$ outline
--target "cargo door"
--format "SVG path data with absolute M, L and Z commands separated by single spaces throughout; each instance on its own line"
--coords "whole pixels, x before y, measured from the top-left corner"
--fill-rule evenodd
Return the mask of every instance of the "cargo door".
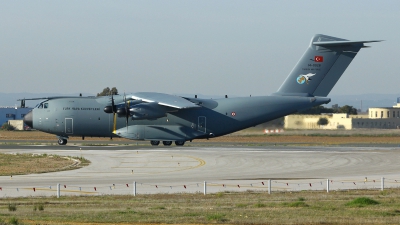
M 73 118 L 65 118 L 65 134 L 73 134 Z
M 206 117 L 204 116 L 199 116 L 198 119 L 198 131 L 205 133 L 206 133 Z

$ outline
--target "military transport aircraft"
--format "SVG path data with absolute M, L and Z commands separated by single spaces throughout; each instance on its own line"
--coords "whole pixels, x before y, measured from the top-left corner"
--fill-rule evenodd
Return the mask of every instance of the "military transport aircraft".
M 266 122 L 280 117 L 323 104 L 329 103 L 331 99 L 326 97 L 361 48 L 367 47 L 364 43 L 377 42 L 381 40 L 361 41 L 351 41 L 339 38 L 318 34 L 311 38 L 309 46 L 299 61 L 278 90 L 278 91 L 268 96 L 227 98 L 215 99 L 206 99 L 183 97 L 166 94 L 150 92 L 141 92 L 123 95 L 95 97 L 47 97 L 23 118 L 26 125 L 38 130 L 57 135 L 59 145 L 65 145 L 70 136 L 109 137 L 118 136 L 134 140 L 150 140 L 152 145 L 159 145 L 160 141 L 168 147 L 174 141 L 176 145 L 181 146 L 187 141 L 221 136 Z

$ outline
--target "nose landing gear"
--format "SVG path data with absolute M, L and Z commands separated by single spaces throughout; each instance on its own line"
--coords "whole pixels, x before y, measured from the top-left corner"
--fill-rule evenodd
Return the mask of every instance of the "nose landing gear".
M 58 139 L 58 144 L 61 145 L 66 145 L 67 143 L 67 139 L 63 139 L 62 138 Z
M 58 144 L 61 145 L 66 145 L 67 143 L 67 141 L 68 137 L 56 136 L 60 139 L 58 139 Z

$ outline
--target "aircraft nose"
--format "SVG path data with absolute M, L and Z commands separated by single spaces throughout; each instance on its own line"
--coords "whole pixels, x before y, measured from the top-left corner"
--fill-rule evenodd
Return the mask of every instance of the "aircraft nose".
M 25 124 L 32 128 L 33 128 L 33 114 L 31 110 L 29 113 L 24 116 L 23 121 Z

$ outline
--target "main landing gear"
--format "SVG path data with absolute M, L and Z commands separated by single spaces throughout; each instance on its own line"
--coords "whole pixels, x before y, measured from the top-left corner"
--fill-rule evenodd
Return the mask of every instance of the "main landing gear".
M 59 138 L 58 140 L 58 144 L 61 145 L 66 145 L 67 143 L 67 139 Z
M 150 141 L 151 145 L 154 146 L 158 146 L 160 143 L 160 141 Z
M 172 143 L 172 141 L 163 141 L 163 145 L 166 146 L 170 146 Z
M 185 141 L 175 141 L 175 145 L 178 146 L 183 146 L 185 143 Z
M 171 146 L 173 141 L 162 141 L 162 144 L 165 146 Z M 185 141 L 175 141 L 175 145 L 178 146 L 183 146 L 185 143 Z M 150 144 L 153 146 L 158 146 L 160 143 L 160 141 L 156 141 L 152 140 L 154 141 L 150 141 Z

